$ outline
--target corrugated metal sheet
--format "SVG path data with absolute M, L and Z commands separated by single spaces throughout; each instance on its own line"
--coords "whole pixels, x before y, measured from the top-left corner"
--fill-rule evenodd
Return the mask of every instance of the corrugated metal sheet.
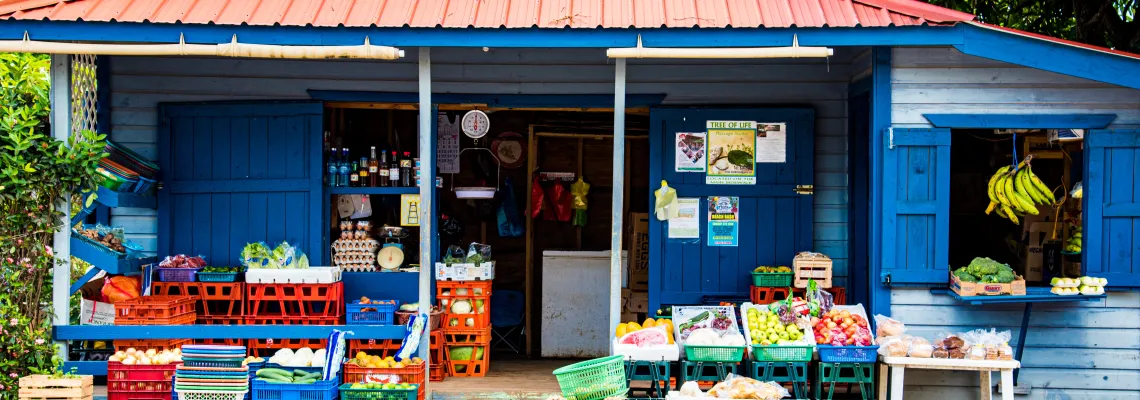
M 102 21 L 273 26 L 363 27 L 528 28 L 636 28 L 816 27 L 873 27 L 923 25 L 945 25 L 974 20 L 972 15 L 931 5 L 915 0 L 164 0 L 0 0 L 0 18 L 25 20 Z

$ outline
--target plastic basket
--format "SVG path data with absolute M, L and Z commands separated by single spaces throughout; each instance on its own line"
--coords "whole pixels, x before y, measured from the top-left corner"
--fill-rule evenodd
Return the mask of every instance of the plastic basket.
M 419 385 L 412 385 L 413 387 L 409 389 L 353 389 L 351 383 L 347 383 L 339 386 L 340 394 L 340 400 L 416 400 L 418 396 L 418 389 Z
M 199 272 L 197 274 L 197 278 L 199 282 L 212 282 L 217 283 L 236 282 L 237 280 L 238 272 Z
M 183 362 L 185 366 L 190 367 L 221 368 L 241 368 L 243 365 L 243 359 L 231 360 L 214 360 L 202 358 L 183 357 Z
M 865 346 L 841 346 L 821 345 L 817 347 L 820 355 L 820 361 L 824 363 L 876 363 L 879 345 Z
M 628 383 L 625 376 L 624 362 L 622 356 L 616 355 L 581 362 L 562 367 L 553 371 L 564 397 L 574 396 L 577 400 L 599 400 L 614 396 L 625 395 L 628 390 Z
M 745 347 L 727 346 L 707 346 L 685 345 L 686 359 L 690 361 L 711 362 L 720 362 L 737 363 L 743 360 Z
M 396 325 L 407 325 L 412 315 L 418 315 L 418 312 L 408 311 L 399 311 L 395 311 Z M 429 314 L 429 324 L 430 330 L 435 331 L 440 329 L 440 323 L 442 315 L 442 311 L 434 311 Z
M 196 298 L 192 296 L 143 296 L 138 298 L 122 301 L 115 303 L 116 315 L 115 321 L 117 325 L 159 325 L 192 324 L 195 318 L 195 306 Z M 182 322 L 188 316 L 189 322 Z
M 777 272 L 773 273 L 757 272 L 752 272 L 753 286 L 760 287 L 791 287 L 793 283 L 793 278 L 794 274 L 791 272 Z
M 251 382 L 252 400 L 333 400 L 337 398 L 338 394 L 338 386 L 339 382 L 335 380 L 321 381 L 311 384 L 282 384 L 270 383 L 256 379 Z
M 758 361 L 791 362 L 810 362 L 813 354 L 813 346 L 781 346 L 775 345 L 769 346 L 753 345 L 752 350 L 753 358 Z
M 178 400 L 242 400 L 248 392 L 244 391 L 237 392 L 235 391 L 197 391 L 177 390 L 178 396 Z
M 164 282 L 194 282 L 199 269 L 193 268 L 155 268 L 158 272 L 158 280 Z
M 399 306 L 399 302 L 392 299 L 390 304 L 346 304 L 346 323 L 349 325 L 394 325 L 395 313 Z M 367 311 L 363 310 L 370 309 Z

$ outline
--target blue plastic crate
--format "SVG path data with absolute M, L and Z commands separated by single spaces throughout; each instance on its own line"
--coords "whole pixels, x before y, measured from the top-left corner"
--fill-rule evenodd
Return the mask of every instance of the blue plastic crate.
M 346 323 L 349 325 L 394 325 L 395 312 L 399 307 L 399 301 L 392 300 L 394 304 L 346 304 Z M 361 311 L 364 309 L 374 309 L 377 311 Z
M 878 345 L 866 346 L 842 346 L 818 345 L 817 347 L 820 357 L 820 361 L 824 363 L 875 363 L 878 355 L 877 351 L 879 347 Z
M 303 367 L 283 366 L 279 364 L 266 362 L 259 368 L 267 368 L 280 369 L 288 371 L 292 371 L 299 370 L 303 371 L 307 373 L 323 373 L 323 366 L 309 366 Z
M 203 272 L 199 271 L 196 276 L 199 282 L 236 282 L 237 280 L 238 272 Z
M 251 381 L 252 400 L 333 400 L 338 398 L 339 392 L 338 388 L 339 384 L 338 380 L 321 381 L 311 384 L 283 384 L 269 383 L 262 380 L 255 379 Z

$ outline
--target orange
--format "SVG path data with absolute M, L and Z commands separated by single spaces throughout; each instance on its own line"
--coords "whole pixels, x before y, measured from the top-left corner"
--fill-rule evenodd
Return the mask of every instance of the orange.
M 626 324 L 622 323 L 617 326 L 615 335 L 618 339 L 619 338 L 623 337 L 627 332 L 628 334 L 628 327 Z
M 656 322 L 651 318 L 647 318 L 642 325 L 643 328 L 651 328 L 655 326 Z

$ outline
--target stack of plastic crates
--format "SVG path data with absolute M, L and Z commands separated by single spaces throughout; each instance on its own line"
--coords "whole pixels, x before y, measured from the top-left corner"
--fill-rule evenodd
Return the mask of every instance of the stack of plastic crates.
M 195 296 L 143 296 L 133 299 L 120 301 L 114 304 L 116 312 L 115 325 L 187 325 L 194 324 L 197 316 L 195 310 Z
M 243 364 L 247 348 L 243 346 L 196 345 L 184 345 L 182 349 L 183 364 L 177 367 L 174 383 L 174 388 L 180 400 L 242 400 L 249 391 L 249 368 Z

